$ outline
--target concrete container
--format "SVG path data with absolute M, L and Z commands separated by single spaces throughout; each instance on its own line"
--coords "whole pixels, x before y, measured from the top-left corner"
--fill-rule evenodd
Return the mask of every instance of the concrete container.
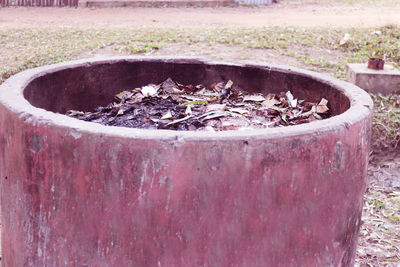
M 28 70 L 13 76 L 0 86 L 0 165 L 2 244 L 4 266 L 331 266 L 353 266 L 361 215 L 369 150 L 372 103 L 367 93 L 351 84 L 312 72 L 291 68 L 260 64 L 226 64 L 192 59 L 140 58 L 111 58 L 70 62 Z M 105 126 L 78 120 L 62 115 L 68 109 L 89 109 L 108 102 L 117 91 L 162 81 L 169 77 L 181 83 L 204 84 L 231 79 L 246 90 L 265 93 L 291 90 L 295 96 L 313 101 L 326 98 L 335 117 L 302 125 L 252 131 L 200 132 L 178 132 L 166 130 L 144 130 Z

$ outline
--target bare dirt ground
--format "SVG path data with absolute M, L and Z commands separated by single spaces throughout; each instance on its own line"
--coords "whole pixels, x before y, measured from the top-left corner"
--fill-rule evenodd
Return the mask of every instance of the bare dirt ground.
M 170 27 L 215 27 L 228 26 L 247 27 L 280 26 L 323 27 L 376 27 L 391 24 L 400 24 L 400 2 L 396 2 L 388 6 L 368 4 L 364 5 L 349 5 L 326 2 L 318 2 L 284 1 L 280 3 L 265 7 L 240 7 L 234 8 L 230 7 L 212 8 L 98 8 L 94 9 L 86 8 L 0 8 L 0 27 L 52 27 L 57 26 L 61 27 L 68 26 L 99 27 L 133 26 Z

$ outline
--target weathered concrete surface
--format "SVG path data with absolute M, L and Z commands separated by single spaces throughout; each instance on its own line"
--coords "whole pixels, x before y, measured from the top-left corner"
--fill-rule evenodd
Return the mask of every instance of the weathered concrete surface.
M 190 59 L 157 59 L 125 58 L 73 62 L 29 70 L 14 76 L 0 86 L 0 169 L 3 260 L 7 266 L 353 266 L 361 213 L 368 158 L 372 101 L 365 92 L 348 83 L 307 71 L 264 65 L 229 65 Z M 140 130 L 118 127 L 109 127 L 81 121 L 56 113 L 71 108 L 87 109 L 100 104 L 120 90 L 162 80 L 168 77 L 183 83 L 208 83 L 220 79 L 232 79 L 244 88 L 265 93 L 291 89 L 294 94 L 311 100 L 326 97 L 335 116 L 326 120 L 289 127 L 240 132 L 230 131 L 214 133 Z
M 385 64 L 383 70 L 377 70 L 369 69 L 366 64 L 347 64 L 346 69 L 346 77 L 348 81 L 356 85 L 370 93 L 387 95 L 400 92 L 400 71 L 396 69 L 390 64 Z

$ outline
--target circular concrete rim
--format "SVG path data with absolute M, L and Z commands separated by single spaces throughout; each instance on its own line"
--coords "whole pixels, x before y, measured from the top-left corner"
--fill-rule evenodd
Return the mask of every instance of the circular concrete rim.
M 186 57 L 128 57 L 107 57 L 87 59 L 65 62 L 26 70 L 15 75 L 6 80 L 0 87 L 0 102 L 11 111 L 17 113 L 25 122 L 38 125 L 43 124 L 49 126 L 53 125 L 64 128 L 70 128 L 72 137 L 79 138 L 83 132 L 89 133 L 140 139 L 176 139 L 220 140 L 272 138 L 277 137 L 287 137 L 295 135 L 318 134 L 349 126 L 361 121 L 372 113 L 373 103 L 370 97 L 364 90 L 350 83 L 322 74 L 293 67 L 249 62 L 235 63 L 212 61 L 205 59 Z M 239 131 L 202 132 L 188 131 L 160 130 L 151 130 L 102 125 L 97 123 L 87 122 L 72 118 L 62 114 L 56 113 L 32 106 L 23 96 L 23 90 L 33 80 L 44 75 L 66 69 L 84 66 L 88 67 L 99 64 L 108 63 L 144 61 L 154 61 L 163 60 L 171 63 L 177 60 L 181 63 L 186 62 L 195 62 L 213 65 L 218 64 L 232 65 L 242 67 L 250 66 L 299 75 L 310 78 L 339 90 L 350 100 L 350 108 L 343 113 L 324 120 L 292 126 Z

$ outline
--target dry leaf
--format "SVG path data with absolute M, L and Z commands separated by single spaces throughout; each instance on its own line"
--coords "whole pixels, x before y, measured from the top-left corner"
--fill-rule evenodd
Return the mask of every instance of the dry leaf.
M 206 112 L 212 111 L 223 110 L 225 109 L 226 105 L 224 104 L 209 104 L 206 108 Z
M 225 84 L 224 82 L 221 82 L 211 85 L 211 89 L 212 89 L 217 92 L 221 92 L 224 88 L 225 90 Z
M 125 91 L 121 92 L 119 94 L 115 95 L 116 99 L 119 100 L 123 101 L 127 99 L 132 97 L 135 94 L 132 92 L 128 91 Z
M 249 101 L 258 102 L 262 102 L 266 100 L 264 96 L 260 95 L 246 95 L 243 97 L 243 101 Z
M 69 116 L 73 116 L 84 115 L 84 112 L 75 110 L 68 110 L 66 114 Z
M 168 112 L 161 117 L 162 121 L 164 119 L 173 119 L 173 117 L 169 109 Z
M 274 99 L 276 98 L 276 95 L 271 93 L 267 94 L 268 95 L 264 98 L 267 100 Z
M 276 105 L 280 104 L 280 101 L 274 98 L 267 98 L 266 100 L 261 103 L 261 105 L 265 108 L 271 108 Z
M 229 111 L 237 113 L 242 115 L 247 114 L 250 112 L 246 109 L 234 108 L 230 108 Z
M 179 87 L 180 86 L 176 83 L 170 78 L 164 81 L 164 82 L 160 84 L 160 88 L 164 94 L 165 93 L 171 94 L 174 93 L 182 93 L 182 91 L 178 89 Z
M 187 115 L 191 115 L 192 114 L 192 110 L 190 105 L 189 104 L 186 108 L 185 113 Z
M 141 89 L 141 91 L 142 95 L 146 97 L 153 96 L 156 94 L 157 94 L 157 90 L 154 86 L 150 85 L 146 86 L 143 86 Z
M 325 113 L 329 111 L 329 108 L 327 106 L 328 102 L 329 101 L 324 98 L 322 98 L 320 102 L 317 106 L 316 108 L 316 112 L 320 114 Z
M 129 104 L 133 104 L 138 103 L 142 101 L 144 97 L 144 95 L 140 94 L 136 94 L 130 98 L 127 102 Z
M 230 79 L 226 84 L 225 87 L 225 89 L 230 89 L 232 87 L 233 83 Z

